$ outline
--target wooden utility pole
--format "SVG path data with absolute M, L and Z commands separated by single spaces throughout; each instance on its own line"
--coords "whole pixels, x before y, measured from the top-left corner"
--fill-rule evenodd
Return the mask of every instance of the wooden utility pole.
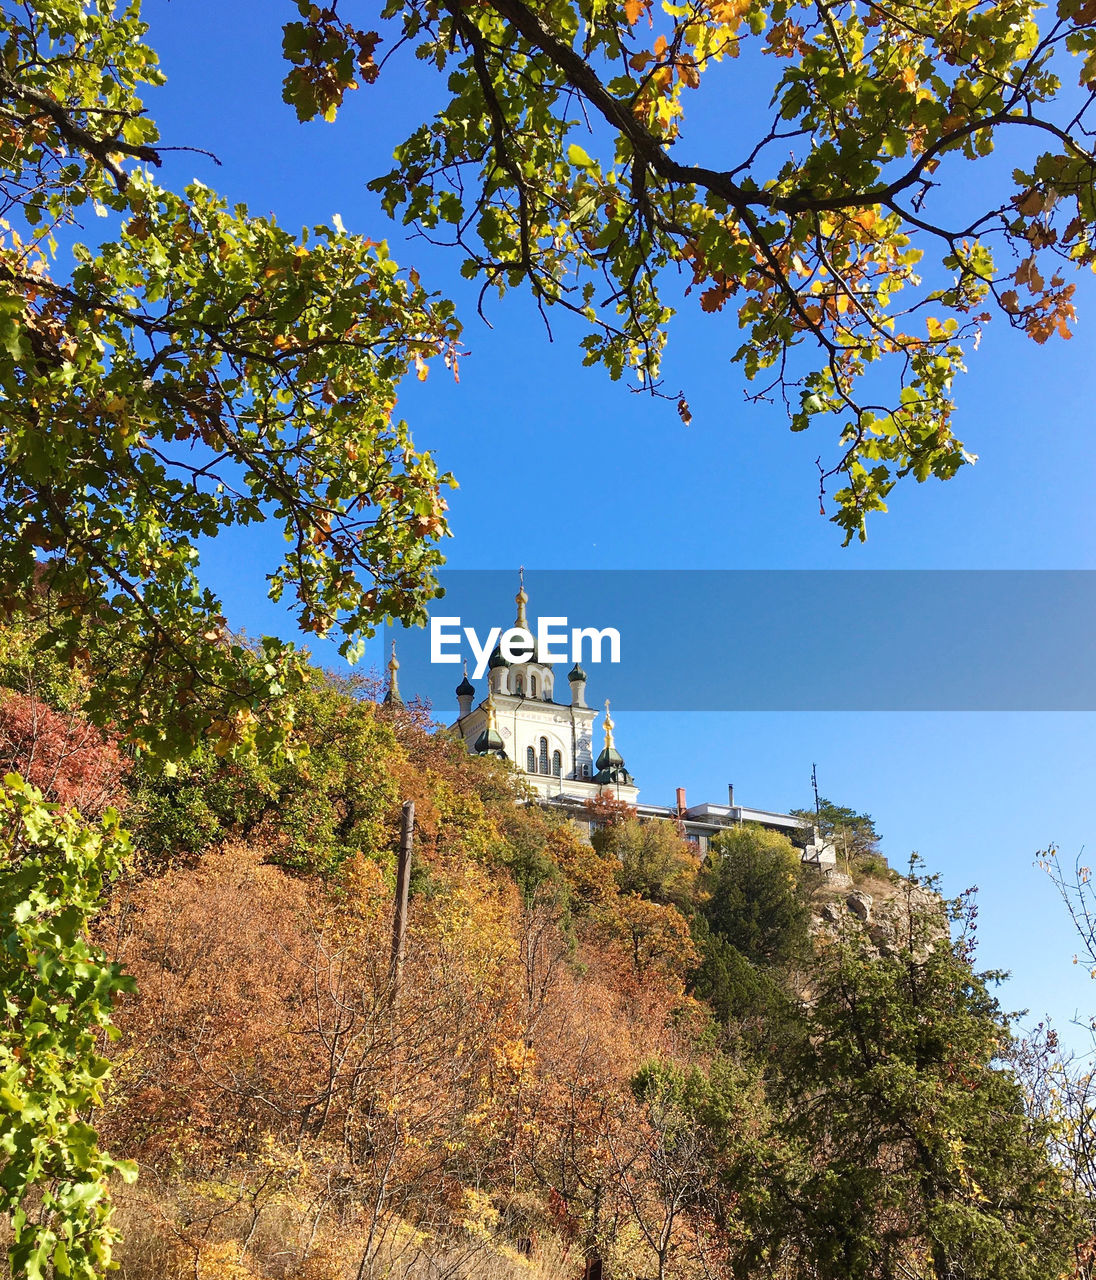
M 397 867 L 392 939 L 390 978 L 391 993 L 393 1001 L 397 998 L 402 974 L 405 946 L 410 872 L 413 842 L 414 814 L 415 810 L 414 801 L 408 800 L 403 804 L 402 811 L 400 840 Z

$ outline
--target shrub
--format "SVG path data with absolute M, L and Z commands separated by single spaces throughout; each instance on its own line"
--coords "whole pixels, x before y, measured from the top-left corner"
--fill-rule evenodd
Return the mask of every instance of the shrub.
M 0 774 L 19 773 L 48 799 L 66 808 L 77 808 L 85 817 L 96 818 L 109 806 L 120 810 L 128 797 L 123 783 L 131 765 L 117 745 L 76 713 L 57 712 L 37 697 L 9 691 L 0 698 Z

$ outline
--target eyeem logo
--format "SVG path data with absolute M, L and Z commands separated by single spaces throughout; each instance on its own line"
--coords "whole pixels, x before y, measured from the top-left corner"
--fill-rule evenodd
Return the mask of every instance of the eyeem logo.
M 498 626 L 491 628 L 482 642 L 474 627 L 463 626 L 459 616 L 430 618 L 430 663 L 458 663 L 463 659 L 459 648 L 466 639 L 474 659 L 473 679 L 480 679 L 486 672 L 491 654 L 497 645 L 506 661 L 519 664 L 533 658 L 546 664 L 583 661 L 583 642 L 589 641 L 589 662 L 601 664 L 606 643 L 609 663 L 620 663 L 620 634 L 616 628 L 569 628 L 567 617 L 539 617 L 535 636 L 523 627 L 512 627 L 506 630 Z

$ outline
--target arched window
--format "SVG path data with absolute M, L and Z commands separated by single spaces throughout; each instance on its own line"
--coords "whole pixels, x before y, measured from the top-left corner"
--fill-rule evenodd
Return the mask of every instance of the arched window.
M 523 681 L 521 676 L 517 675 L 515 678 L 515 691 L 518 696 L 523 696 Z
M 527 747 L 527 771 L 534 774 L 537 770 L 536 755 L 533 746 Z
M 562 769 L 562 759 L 560 751 L 557 750 L 552 753 L 552 775 L 558 778 L 561 777 Z
M 534 699 L 537 695 L 537 678 L 535 674 L 530 674 L 530 696 Z
M 546 776 L 549 772 L 549 766 L 548 743 L 547 738 L 542 736 L 539 741 L 539 771 Z

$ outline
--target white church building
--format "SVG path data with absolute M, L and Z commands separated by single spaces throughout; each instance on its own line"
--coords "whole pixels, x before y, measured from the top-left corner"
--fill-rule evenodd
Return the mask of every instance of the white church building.
M 603 749 L 595 749 L 595 722 L 599 713 L 586 702 L 587 673 L 576 663 L 566 675 L 566 694 L 557 699 L 557 677 L 554 667 L 543 660 L 534 643 L 530 659 L 510 664 L 497 646 L 488 663 L 486 696 L 476 705 L 476 690 L 466 674 L 456 690 L 459 714 L 451 727 L 475 753 L 505 756 L 525 771 L 527 781 L 543 799 L 556 803 L 566 797 L 581 804 L 605 792 L 634 805 L 639 792 L 613 742 L 613 725 L 606 702 Z M 517 611 L 514 626 L 532 633 L 527 616 L 528 597 L 522 584 L 516 597 Z
M 701 855 L 707 850 L 711 837 L 729 826 L 752 822 L 784 833 L 803 850 L 804 861 L 827 869 L 837 863 L 832 845 L 821 845 L 811 827 L 798 816 L 736 805 L 732 786 L 728 787 L 728 803 L 687 805 L 685 788 L 678 787 L 675 806 L 663 806 L 639 803 L 639 790 L 617 747 L 608 699 L 599 736 L 595 723 L 600 713 L 586 702 L 587 673 L 576 663 L 568 672 L 562 688 L 553 665 L 543 661 L 534 644 L 529 659 L 511 664 L 498 647 L 492 653 L 481 698 L 466 672 L 456 689 L 458 717 L 449 727 L 473 753 L 508 759 L 524 771 L 525 779 L 544 803 L 565 809 L 576 822 L 588 830 L 591 822 L 587 802 L 607 794 L 634 807 L 640 820 L 675 819 Z M 522 577 L 516 599 L 515 627 L 536 635 L 527 618 L 528 597 Z M 396 673 L 398 665 L 394 651 L 389 664 L 389 689 L 385 702 L 400 702 Z M 604 738 L 595 755 L 596 737 Z

